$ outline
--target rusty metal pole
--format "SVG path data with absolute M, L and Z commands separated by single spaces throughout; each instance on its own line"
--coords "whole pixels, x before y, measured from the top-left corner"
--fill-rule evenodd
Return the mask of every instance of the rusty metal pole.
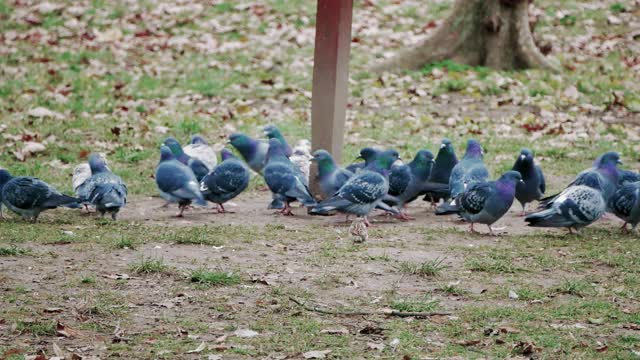
M 344 139 L 344 128 L 348 95 L 348 78 L 349 56 L 351 40 L 352 16 L 353 0 L 318 0 L 317 5 L 312 97 L 312 150 L 324 149 L 330 152 L 338 162 L 342 162 L 342 154 Z M 314 195 L 319 193 L 316 179 L 317 169 L 315 165 L 311 168 L 310 186 Z

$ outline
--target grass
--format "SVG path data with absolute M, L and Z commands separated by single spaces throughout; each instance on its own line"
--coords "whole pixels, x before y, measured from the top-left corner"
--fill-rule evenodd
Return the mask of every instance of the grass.
M 398 311 L 407 312 L 431 312 L 437 310 L 439 307 L 439 301 L 435 300 L 398 300 L 390 303 L 390 308 Z
M 170 268 L 165 264 L 162 258 L 151 258 L 142 256 L 140 260 L 130 265 L 130 271 L 137 274 L 165 274 L 170 272 Z
M 444 262 L 447 258 L 442 258 L 438 257 L 438 258 L 420 263 L 404 262 L 400 263 L 400 271 L 407 274 L 418 275 L 428 277 L 435 277 L 439 275 L 447 266 Z
M 26 255 L 30 253 L 30 250 L 20 248 L 13 246 L 9 247 L 0 247 L 0 256 L 17 256 Z
M 197 284 L 205 286 L 228 286 L 237 284 L 241 282 L 241 278 L 238 274 L 230 272 L 214 271 L 207 270 L 202 268 L 203 269 L 198 269 L 192 272 L 190 276 L 190 281 Z
M 55 322 L 48 320 L 35 320 L 31 321 L 18 321 L 16 324 L 16 332 L 21 333 L 29 333 L 33 335 L 38 337 L 43 336 L 52 336 L 56 335 L 56 326 Z

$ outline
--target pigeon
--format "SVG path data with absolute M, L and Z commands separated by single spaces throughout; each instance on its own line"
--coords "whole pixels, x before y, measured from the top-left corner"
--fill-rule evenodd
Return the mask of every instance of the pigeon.
M 637 182 L 627 183 L 621 186 L 614 194 L 610 200 L 609 207 L 614 214 L 625 222 L 621 228 L 624 232 L 627 232 L 627 224 L 631 225 L 633 231 L 637 232 L 637 226 L 640 221 L 640 181 Z
M 360 170 L 365 168 L 369 161 L 372 161 L 377 155 L 381 151 L 370 147 L 366 147 L 361 150 L 357 159 L 361 159 L 365 161 L 352 164 L 346 167 L 346 170 L 350 171 L 354 174 Z
M 475 184 L 487 181 L 489 175 L 488 171 L 483 162 L 483 150 L 481 145 L 475 140 L 468 140 L 466 152 L 463 158 L 452 170 L 449 181 L 450 197 L 454 200 L 441 204 L 436 210 L 436 215 L 444 215 L 457 213 L 458 207 L 456 200 L 466 189 Z
M 606 205 L 617 189 L 619 181 L 619 175 L 617 165 L 622 163 L 618 153 L 614 152 L 607 152 L 597 158 L 592 167 L 581 172 L 567 187 L 568 188 L 573 186 L 584 185 L 600 190 Z M 546 208 L 546 205 L 553 202 L 561 194 L 556 194 L 540 200 L 541 208 Z
M 429 178 L 425 186 L 429 186 L 434 189 L 427 189 L 423 200 L 431 202 L 433 206 L 442 199 L 446 201 L 450 198 L 449 181 L 453 168 L 459 163 L 452 144 L 450 140 L 445 138 L 442 141 Z M 448 185 L 442 188 L 441 184 Z
M 593 175 L 587 175 L 588 182 L 591 186 L 583 185 L 574 185 L 567 188 L 544 205 L 544 209 L 535 213 L 527 215 L 524 220 L 532 227 L 564 227 L 568 228 L 571 234 L 573 227 L 577 230 L 594 222 L 600 218 L 606 211 L 607 206 L 600 187 L 599 179 Z
M 387 200 L 382 200 L 389 205 L 397 205 L 400 209 L 413 200 L 425 192 L 426 182 L 431 173 L 434 161 L 433 154 L 427 150 L 419 150 L 411 162 L 405 165 L 393 166 L 391 172 L 389 179 L 390 185 L 389 194 L 395 197 L 398 201 L 394 204 L 390 204 Z M 409 220 L 413 219 L 401 209 L 399 218 L 403 220 Z
M 161 158 L 156 170 L 155 178 L 161 197 L 171 203 L 179 203 L 180 212 L 176 217 L 182 217 L 186 206 L 190 205 L 192 201 L 201 206 L 206 206 L 206 202 L 201 194 L 199 184 L 192 170 L 176 159 L 169 147 L 163 145 L 161 148 Z
M 516 198 L 522 206 L 522 216 L 526 215 L 526 204 L 535 200 L 538 200 L 542 198 L 546 187 L 545 179 L 542 171 L 540 167 L 534 164 L 534 155 L 532 151 L 526 148 L 523 148 L 518 158 L 513 166 L 512 170 L 517 171 L 522 175 L 523 182 L 516 185 Z
M 334 195 L 353 175 L 353 173 L 343 168 L 340 168 L 335 162 L 330 153 L 321 149 L 314 152 L 313 155 L 312 161 L 316 162 L 318 166 L 318 175 L 319 185 L 323 198 L 328 198 Z
M 9 181 L 12 177 L 9 171 L 5 169 L 0 168 L 0 219 L 4 219 L 3 211 L 2 192 L 3 187 L 5 183 Z
M 242 156 L 244 160 L 254 172 L 261 174 L 266 163 L 266 158 L 269 147 L 267 142 L 256 140 L 242 133 L 235 133 L 230 135 L 229 142 Z
M 309 169 L 311 166 L 311 160 L 313 157 L 311 154 L 311 142 L 306 139 L 300 139 L 296 145 L 293 149 L 293 155 L 289 158 L 295 167 L 297 167 L 302 173 L 307 183 L 309 183 Z
M 337 211 L 348 214 L 352 214 L 364 218 L 365 225 L 370 226 L 367 217 L 371 211 L 379 205 L 383 205 L 382 201 L 389 191 L 389 182 L 388 178 L 392 164 L 399 158 L 398 153 L 394 150 L 387 150 L 382 152 L 363 169 L 359 171 L 346 182 L 332 197 L 321 202 L 318 205 L 311 209 L 311 213 L 322 215 L 332 211 Z M 395 215 L 399 215 L 399 211 L 389 208 Z
M 491 225 L 505 215 L 512 205 L 516 191 L 516 185 L 522 182 L 522 177 L 519 172 L 511 170 L 504 173 L 497 181 L 479 182 L 468 187 L 458 198 L 459 213 L 462 218 L 470 223 L 470 231 L 475 233 L 474 224 L 476 223 L 487 224 L 490 234 L 494 235 Z
M 89 164 L 92 175 L 82 184 L 82 196 L 79 196 L 83 203 L 92 204 L 103 217 L 106 213 L 110 213 L 113 220 L 116 220 L 119 210 L 126 205 L 128 192 L 127 187 L 120 177 L 111 172 L 102 156 L 98 154 L 91 154 L 89 158 Z
M 267 125 L 263 128 L 265 136 L 269 139 L 276 139 L 280 141 L 283 145 L 285 150 L 286 157 L 291 157 L 293 153 L 292 149 L 278 128 L 274 125 L 270 124 L 271 125 Z
M 209 168 L 200 160 L 193 158 L 186 154 L 177 140 L 173 137 L 169 137 L 164 141 L 164 145 L 168 147 L 178 161 L 189 167 L 194 174 L 197 180 L 199 181 L 205 176 L 209 173 Z
M 234 198 L 247 188 L 250 178 L 249 171 L 244 164 L 227 149 L 223 149 L 221 153 L 222 162 L 214 168 L 212 172 L 205 176 L 201 182 L 200 189 L 204 198 L 216 204 L 218 213 L 227 213 L 223 204 L 228 201 Z
M 316 203 L 312 196 L 306 183 L 303 174 L 294 166 L 286 155 L 286 151 L 285 147 L 280 140 L 273 138 L 269 140 L 269 149 L 267 155 L 267 163 L 263 170 L 263 175 L 267 185 L 274 195 L 274 200 L 280 200 L 284 201 L 284 207 L 280 212 L 284 215 L 292 216 L 293 214 L 291 210 L 290 203 L 297 200 L 305 206 L 310 207 L 316 205 Z
M 1 199 L 3 204 L 12 211 L 22 216 L 25 220 L 29 219 L 35 223 L 38 218 L 40 213 L 48 209 L 54 209 L 61 206 L 71 208 L 80 208 L 80 199 L 62 194 L 50 185 L 40 179 L 25 176 L 13 177 L 7 172 L 3 172 L 0 181 L 0 186 L 2 189 Z
M 191 139 L 191 143 L 183 147 L 184 153 L 194 159 L 200 160 L 206 166 L 209 171 L 213 170 L 217 163 L 217 156 L 215 151 L 202 136 L 198 135 L 193 135 Z

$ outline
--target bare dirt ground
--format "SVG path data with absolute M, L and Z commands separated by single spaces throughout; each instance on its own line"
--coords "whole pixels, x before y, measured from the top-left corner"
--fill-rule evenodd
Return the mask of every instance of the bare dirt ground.
M 267 192 L 251 192 L 240 197 L 226 208 L 237 213 L 219 215 L 208 209 L 192 209 L 181 219 L 174 218 L 175 207 L 164 209 L 159 198 L 134 198 L 121 215 L 123 236 L 127 236 L 127 227 L 143 222 L 151 236 L 133 249 L 108 247 L 94 239 L 43 244 L 37 240 L 23 245 L 32 255 L 0 258 L 3 315 L 0 319 L 0 344 L 25 354 L 75 354 L 81 358 L 206 358 L 204 354 L 226 358 L 301 358 L 304 351 L 320 348 L 332 350 L 335 357 L 352 357 L 354 351 L 365 357 L 393 357 L 430 351 L 446 356 L 449 346 L 467 347 L 462 340 L 451 341 L 447 328 L 458 322 L 467 307 L 488 306 L 524 309 L 548 302 L 571 302 L 571 295 L 559 295 L 558 284 L 567 279 L 583 277 L 584 270 L 570 266 L 572 251 L 582 238 L 561 236 L 562 231 L 535 232 L 523 225 L 517 206 L 496 225 L 509 235 L 494 237 L 467 233 L 467 225 L 450 217 L 435 217 L 428 204 L 417 200 L 409 210 L 415 221 L 403 222 L 383 216 L 375 217 L 368 242 L 355 245 L 345 225 L 334 225 L 341 217 L 310 217 L 303 208 L 294 209 L 295 217 L 283 217 L 265 209 L 269 199 Z M 451 314 L 424 319 L 387 317 L 382 315 L 358 316 L 325 315 L 307 311 L 292 302 L 289 297 L 334 308 L 379 311 L 401 303 L 438 304 L 434 309 Z M 189 282 L 190 273 L 200 267 L 238 273 L 242 281 L 234 286 L 202 287 Z M 200 227 L 207 231 L 219 232 L 224 240 L 218 245 L 171 242 L 161 232 L 178 227 L 178 232 Z M 492 252 L 510 249 L 504 266 L 522 267 L 522 271 L 501 268 L 499 256 L 493 264 L 497 270 L 478 269 L 469 264 L 475 258 L 492 259 Z M 522 301 L 509 298 L 504 290 L 524 286 L 541 290 L 540 297 Z M 405 270 L 406 264 L 420 264 L 442 260 L 443 268 L 431 275 Z M 163 263 L 163 270 L 136 273 L 131 266 L 155 258 Z M 599 263 L 587 269 L 588 276 L 608 278 L 616 270 Z M 437 326 L 412 340 L 404 339 L 405 332 L 420 323 Z M 616 305 L 628 311 L 638 311 L 638 300 L 620 299 Z M 583 324 L 586 330 L 594 325 L 579 317 L 557 327 Z M 619 225 L 618 220 L 604 219 L 596 226 L 610 230 Z M 78 231 L 81 227 L 62 224 L 61 231 Z M 591 242 L 609 231 L 605 231 L 586 235 Z M 485 340 L 472 340 L 473 346 L 492 346 Z M 45 223 L 61 212 L 55 210 L 44 217 Z M 490 320 L 508 328 L 510 320 Z M 610 335 L 593 332 L 598 342 Z M 536 261 L 536 254 L 548 256 L 552 259 Z M 204 350 L 188 353 L 204 343 Z M 337 344 L 325 338 L 342 338 Z M 258 334 L 242 334 L 248 328 Z M 34 324 L 44 327 L 40 335 Z M 57 324 L 57 331 L 45 328 Z M 84 215 L 89 224 L 94 220 Z M 475 325 L 468 325 L 470 334 Z

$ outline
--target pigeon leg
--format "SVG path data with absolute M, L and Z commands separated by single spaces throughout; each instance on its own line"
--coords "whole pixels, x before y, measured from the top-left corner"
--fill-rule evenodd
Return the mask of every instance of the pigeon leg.
M 625 222 L 621 227 L 620 229 L 623 234 L 628 234 L 629 232 L 629 230 L 627 228 L 627 222 Z
M 520 213 L 520 217 L 522 217 L 526 216 L 526 204 L 524 203 L 522 203 L 522 212 Z
M 111 215 L 112 220 L 115 221 L 117 220 L 117 212 L 112 212 Z
M 364 221 L 363 221 L 366 227 L 370 227 L 373 225 L 368 221 L 367 216 L 362 217 L 364 218 Z
M 491 236 L 496 236 L 496 234 L 494 233 L 492 228 L 491 225 L 487 225 L 489 229 L 489 232 Z
M 235 213 L 232 211 L 227 211 L 224 207 L 222 203 L 218 204 L 216 204 L 216 209 L 218 214 Z
M 294 216 L 294 215 L 291 209 L 289 202 L 285 202 L 285 206 L 283 210 L 280 213 L 285 216 Z
M 415 219 L 415 218 L 408 215 L 406 212 L 402 211 L 396 216 L 399 220 L 404 221 L 416 220 Z
M 180 211 L 175 217 L 180 218 L 184 217 L 183 216 L 184 211 L 186 207 L 186 205 L 181 205 L 179 207 Z
M 478 233 L 474 228 L 474 224 L 473 221 L 470 225 L 470 232 L 474 233 Z

